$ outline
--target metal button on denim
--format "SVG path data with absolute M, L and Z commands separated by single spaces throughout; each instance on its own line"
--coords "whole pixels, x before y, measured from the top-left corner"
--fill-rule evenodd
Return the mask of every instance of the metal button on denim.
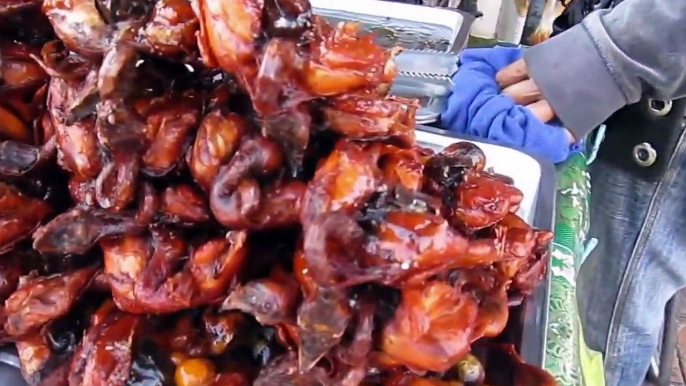
M 651 113 L 658 117 L 662 117 L 667 115 L 672 109 L 672 100 L 666 100 L 648 99 L 648 103 Z
M 657 157 L 657 153 L 653 147 L 649 143 L 645 142 L 635 146 L 633 150 L 633 157 L 634 161 L 640 166 L 644 167 L 648 167 L 654 164 Z

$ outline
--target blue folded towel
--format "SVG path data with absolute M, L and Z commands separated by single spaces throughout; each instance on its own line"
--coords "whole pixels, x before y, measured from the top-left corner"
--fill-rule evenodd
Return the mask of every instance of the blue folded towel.
M 460 68 L 453 77 L 454 88 L 448 98 L 446 108 L 441 117 L 441 127 L 447 130 L 490 139 L 500 143 L 522 148 L 532 153 L 546 157 L 556 163 L 564 161 L 573 151 L 581 150 L 580 143 L 570 147 L 567 135 L 560 122 L 543 123 L 528 109 L 515 103 L 511 97 L 501 94 L 501 90 L 495 80 L 496 72 L 522 57 L 522 49 L 509 47 L 467 49 L 460 54 Z

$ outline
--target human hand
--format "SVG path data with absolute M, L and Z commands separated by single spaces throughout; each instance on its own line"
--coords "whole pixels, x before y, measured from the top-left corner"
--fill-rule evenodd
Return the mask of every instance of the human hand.
M 496 74 L 496 81 L 501 88 L 503 94 L 510 96 L 517 104 L 525 106 L 533 112 L 542 122 L 546 123 L 554 119 L 556 115 L 551 105 L 544 98 L 534 80 L 529 77 L 528 69 L 524 60 L 520 59 L 501 70 Z M 568 132 L 570 143 L 575 142 L 575 138 Z

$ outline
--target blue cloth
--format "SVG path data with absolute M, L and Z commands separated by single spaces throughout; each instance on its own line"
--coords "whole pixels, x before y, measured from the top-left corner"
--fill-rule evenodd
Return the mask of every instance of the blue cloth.
M 494 77 L 498 71 L 522 57 L 522 49 L 513 47 L 496 47 L 492 48 L 478 48 L 464 50 L 460 55 L 460 68 L 453 77 L 454 88 L 448 97 L 445 110 L 441 115 L 440 126 L 447 130 L 490 139 L 503 144 L 522 148 L 532 153 L 546 157 L 556 163 L 564 161 L 572 152 L 581 150 L 581 144 L 569 146 L 567 134 L 559 121 L 546 124 L 541 121 L 527 108 L 516 104 L 512 98 L 503 94 Z

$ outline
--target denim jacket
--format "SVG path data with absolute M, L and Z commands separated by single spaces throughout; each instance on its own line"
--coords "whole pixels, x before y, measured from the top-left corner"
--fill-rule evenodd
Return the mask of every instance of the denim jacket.
M 606 140 L 601 147 L 598 159 L 591 167 L 592 192 L 591 197 L 591 223 L 590 236 L 599 239 L 599 244 L 580 269 L 577 286 L 580 317 L 583 325 L 586 342 L 591 349 L 604 352 L 606 386 L 638 386 L 642 384 L 648 369 L 651 356 L 655 354 L 663 324 L 665 305 L 679 289 L 686 286 L 686 169 L 686 141 L 683 128 L 684 101 L 676 101 L 667 115 L 650 107 L 647 99 L 629 108 L 642 110 L 640 114 L 622 112 L 619 119 L 609 120 Z

